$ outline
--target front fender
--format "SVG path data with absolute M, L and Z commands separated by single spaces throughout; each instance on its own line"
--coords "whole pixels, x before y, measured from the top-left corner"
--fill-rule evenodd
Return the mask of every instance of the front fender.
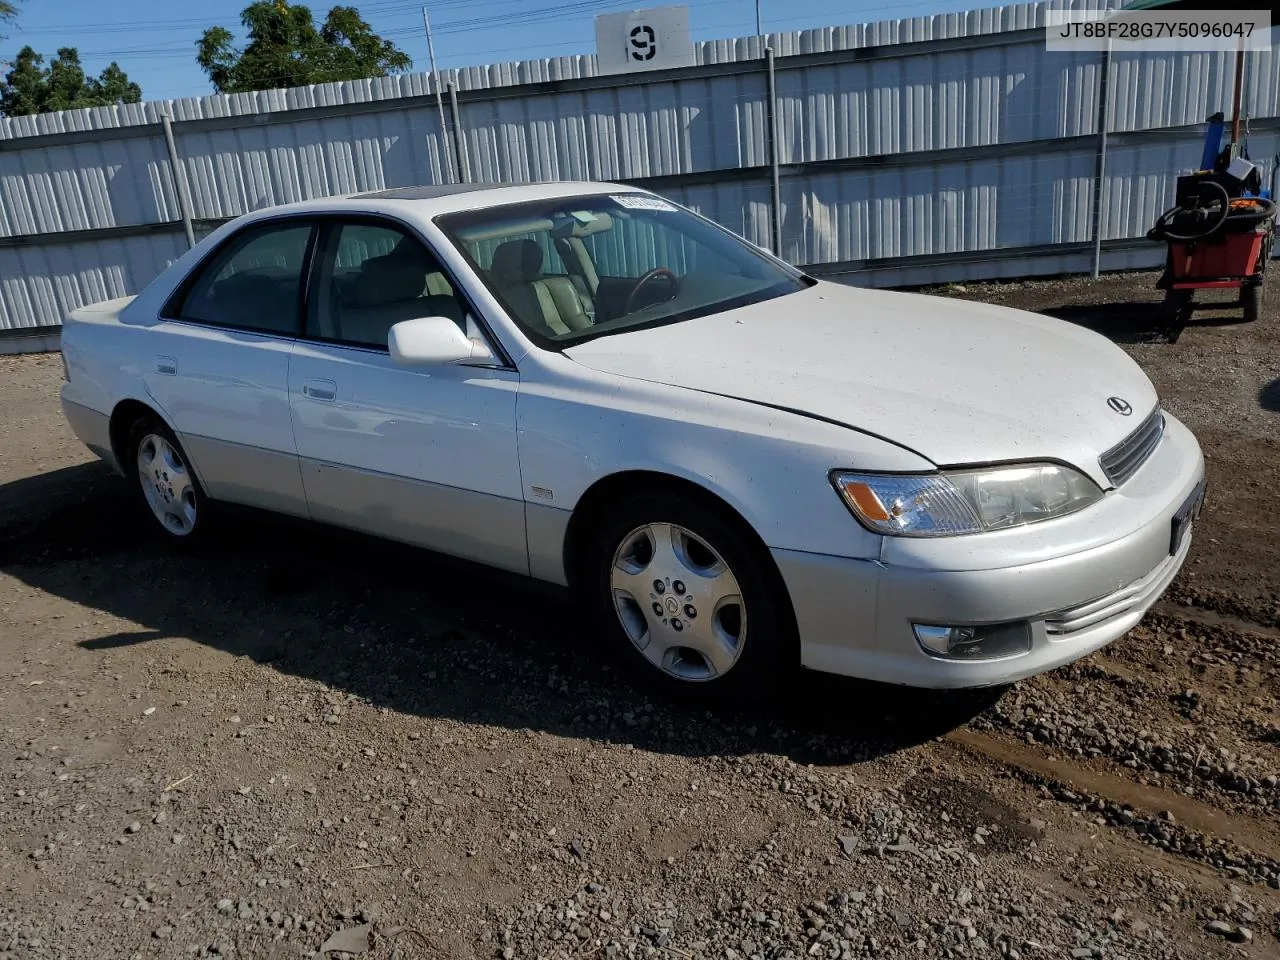
M 523 378 L 517 408 L 521 470 L 526 502 L 571 513 L 587 489 L 603 478 L 628 471 L 657 472 L 692 482 L 725 501 L 751 525 L 768 547 L 864 559 L 878 558 L 881 539 L 857 523 L 827 479 L 830 469 L 847 467 L 886 471 L 927 471 L 934 466 L 915 453 L 846 427 L 729 398 L 586 371 L 578 365 L 571 382 Z

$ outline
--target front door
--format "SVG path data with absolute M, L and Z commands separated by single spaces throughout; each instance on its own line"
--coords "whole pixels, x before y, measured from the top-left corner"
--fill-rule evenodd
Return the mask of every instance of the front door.
M 214 498 L 305 516 L 306 508 L 288 401 L 288 370 L 293 343 L 301 327 L 302 277 L 313 226 L 310 222 L 293 219 L 249 225 L 223 243 L 167 306 L 149 338 L 150 351 L 143 358 L 143 379 L 153 400 L 172 423 L 208 493 Z
M 307 311 L 305 336 L 295 344 L 288 378 L 294 430 L 308 505 L 313 518 L 527 574 L 528 564 L 515 426 L 518 375 L 514 370 L 445 365 L 409 369 L 392 363 L 386 338 L 393 323 L 418 317 L 448 315 L 471 335 L 481 335 L 441 265 L 420 239 L 389 220 L 330 220 L 322 228 Z

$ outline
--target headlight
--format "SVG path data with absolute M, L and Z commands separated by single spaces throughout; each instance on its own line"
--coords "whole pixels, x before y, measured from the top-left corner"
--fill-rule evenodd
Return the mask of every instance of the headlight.
M 871 531 L 890 536 L 933 537 L 969 534 L 1009 528 L 1063 516 L 1092 504 L 1103 496 L 1102 490 L 1084 474 L 1064 465 L 1032 463 L 978 470 L 967 470 L 925 475 L 879 475 L 837 471 L 831 475 L 835 487 L 856 517 Z

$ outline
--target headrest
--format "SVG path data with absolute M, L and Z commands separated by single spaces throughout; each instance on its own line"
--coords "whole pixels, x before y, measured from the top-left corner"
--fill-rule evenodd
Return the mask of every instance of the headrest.
M 357 282 L 355 294 L 357 303 L 362 307 L 371 307 L 391 303 L 411 300 L 422 296 L 426 286 L 426 273 L 424 264 L 420 258 L 402 253 L 398 249 L 389 254 L 367 260 L 362 266 Z
M 490 270 L 494 282 L 503 287 L 530 282 L 538 278 L 542 267 L 543 255 L 541 248 L 535 241 L 528 239 L 520 239 L 505 242 L 498 246 L 494 254 Z

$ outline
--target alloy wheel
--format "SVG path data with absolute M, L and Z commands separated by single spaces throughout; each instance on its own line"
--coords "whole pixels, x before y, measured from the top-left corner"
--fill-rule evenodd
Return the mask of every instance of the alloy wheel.
M 725 676 L 740 659 L 746 639 L 747 618 L 738 579 L 717 551 L 690 529 L 671 523 L 651 523 L 635 528 L 623 538 L 614 555 L 610 575 L 615 610 L 626 635 L 648 661 L 668 675 L 684 681 L 701 682 Z
M 183 538 L 192 533 L 195 528 L 197 517 L 197 504 L 195 486 L 187 466 L 181 455 L 165 437 L 155 433 L 144 435 L 138 446 L 137 459 L 137 474 L 145 498 L 153 514 L 168 533 Z

